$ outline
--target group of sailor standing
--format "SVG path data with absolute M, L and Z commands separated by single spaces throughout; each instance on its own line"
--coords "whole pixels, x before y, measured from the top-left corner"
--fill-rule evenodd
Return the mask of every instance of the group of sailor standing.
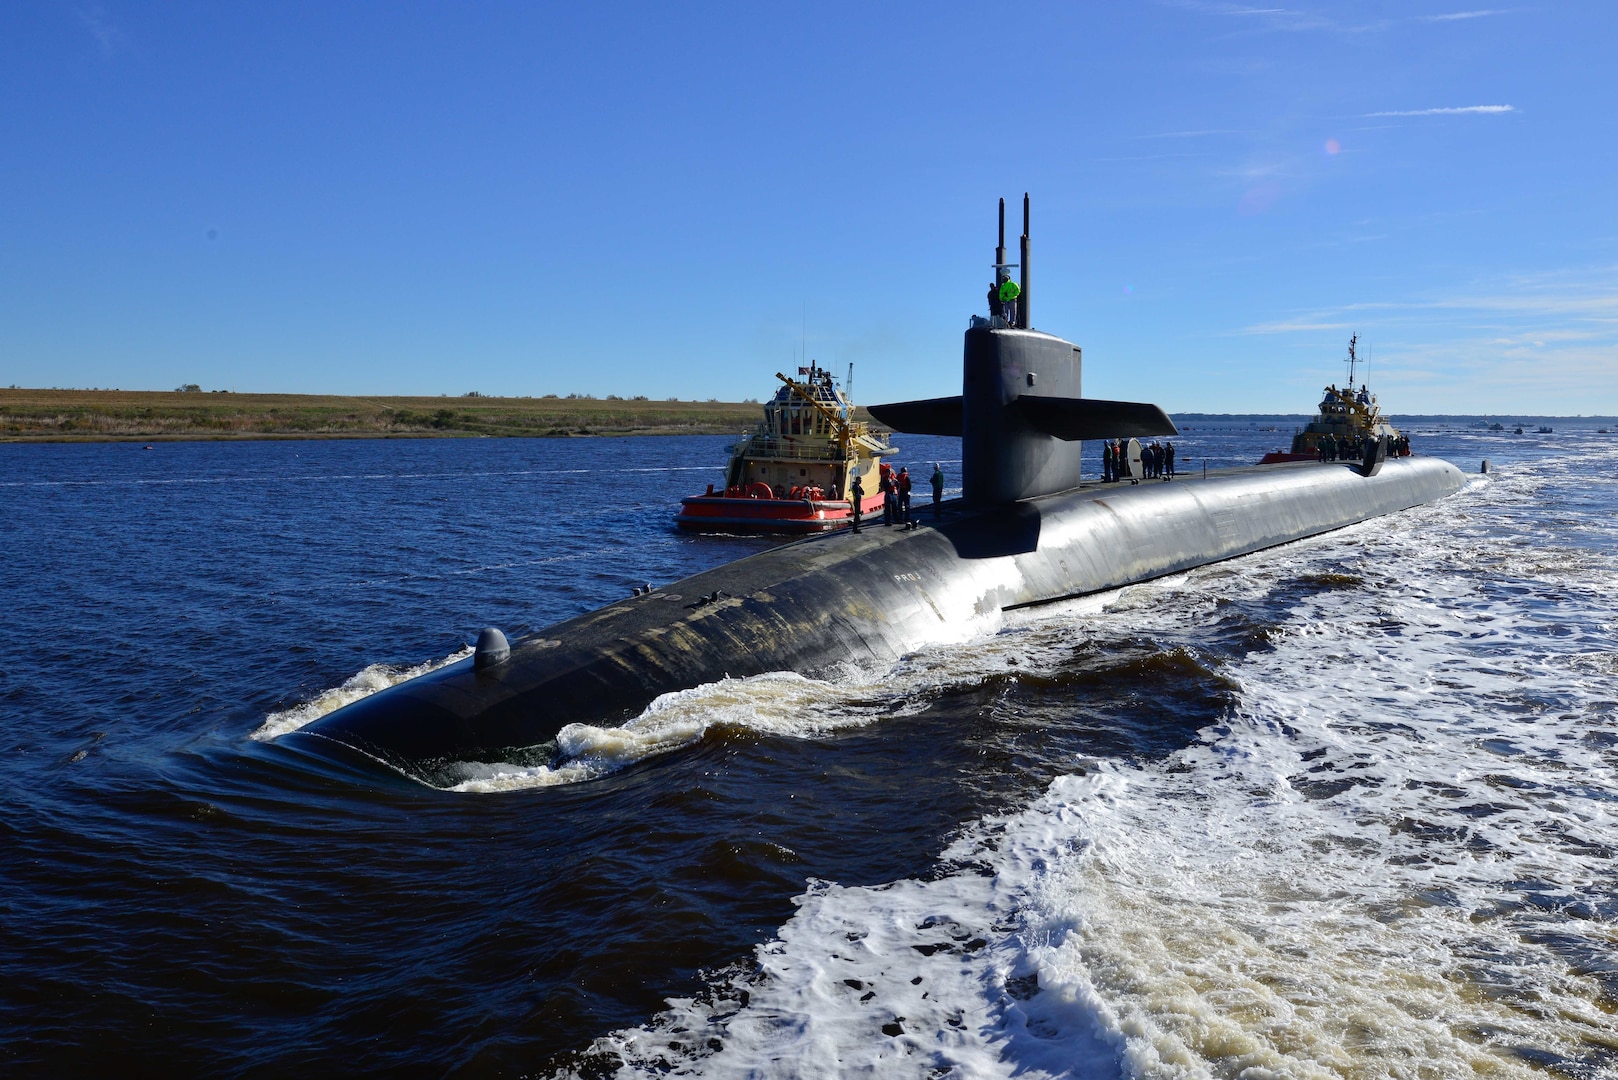
M 1167 481 L 1175 476 L 1175 448 L 1172 442 L 1163 443 L 1153 442 L 1140 448 L 1138 463 L 1140 475 L 1136 475 L 1130 453 L 1129 440 L 1104 440 L 1102 456 L 1103 481 L 1110 483 L 1127 479 L 1133 484 L 1138 484 L 1141 479 L 1161 479 Z
M 897 523 L 912 529 L 916 523 L 910 516 L 912 480 L 907 467 L 901 467 L 895 474 L 887 463 L 879 464 L 879 489 L 883 496 L 883 526 L 889 526 Z M 852 531 L 858 532 L 861 524 L 865 492 L 862 478 L 856 474 L 849 489 L 853 520 Z M 939 517 L 945 478 L 939 463 L 934 463 L 934 471 L 930 479 L 932 488 L 934 517 Z
M 1345 434 L 1326 434 L 1319 438 L 1316 449 L 1318 458 L 1321 462 L 1350 461 L 1364 458 L 1373 452 L 1378 436 L 1367 434 L 1356 437 Z M 1386 457 L 1405 457 L 1410 455 L 1410 445 L 1408 437 L 1402 435 L 1392 436 L 1379 436 L 1387 441 Z

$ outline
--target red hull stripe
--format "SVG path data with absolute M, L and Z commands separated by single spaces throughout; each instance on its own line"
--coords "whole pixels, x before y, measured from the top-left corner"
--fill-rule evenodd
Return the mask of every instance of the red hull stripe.
M 701 517 L 689 517 L 681 515 L 675 518 L 676 523 L 681 529 L 753 532 L 809 532 L 826 531 L 842 528 L 852 524 L 852 517 L 829 519 L 792 519 Z

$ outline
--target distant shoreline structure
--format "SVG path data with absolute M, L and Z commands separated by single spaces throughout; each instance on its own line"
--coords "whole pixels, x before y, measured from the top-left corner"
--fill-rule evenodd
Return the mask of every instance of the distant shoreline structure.
M 417 397 L 234 393 L 230 392 L 82 390 L 0 388 L 0 442 L 130 442 L 276 439 L 535 437 L 554 438 L 740 434 L 756 422 L 759 403 L 607 397 L 497 397 L 480 395 Z M 1618 426 L 1618 417 L 1511 414 L 1399 414 L 1402 424 L 1433 424 L 1485 428 L 1491 423 L 1532 428 L 1541 424 Z M 1194 434 L 1197 425 L 1250 425 L 1280 429 L 1308 422 L 1304 414 L 1249 414 L 1174 413 L 1175 420 Z

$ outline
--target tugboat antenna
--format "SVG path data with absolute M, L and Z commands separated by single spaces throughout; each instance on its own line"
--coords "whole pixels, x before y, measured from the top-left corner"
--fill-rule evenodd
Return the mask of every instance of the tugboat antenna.
M 1348 364 L 1349 368 L 1348 379 L 1348 389 L 1352 392 L 1355 381 L 1356 352 L 1357 336 L 1357 332 L 1351 336 L 1348 352 Z

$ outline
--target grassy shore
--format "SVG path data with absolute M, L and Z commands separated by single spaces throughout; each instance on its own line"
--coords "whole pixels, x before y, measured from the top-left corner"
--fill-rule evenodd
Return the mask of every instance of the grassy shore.
M 541 437 L 735 433 L 751 428 L 761 418 L 760 404 L 747 403 L 541 397 L 360 397 L 192 392 L 0 389 L 0 441 L 79 441 L 187 439 L 518 436 Z

